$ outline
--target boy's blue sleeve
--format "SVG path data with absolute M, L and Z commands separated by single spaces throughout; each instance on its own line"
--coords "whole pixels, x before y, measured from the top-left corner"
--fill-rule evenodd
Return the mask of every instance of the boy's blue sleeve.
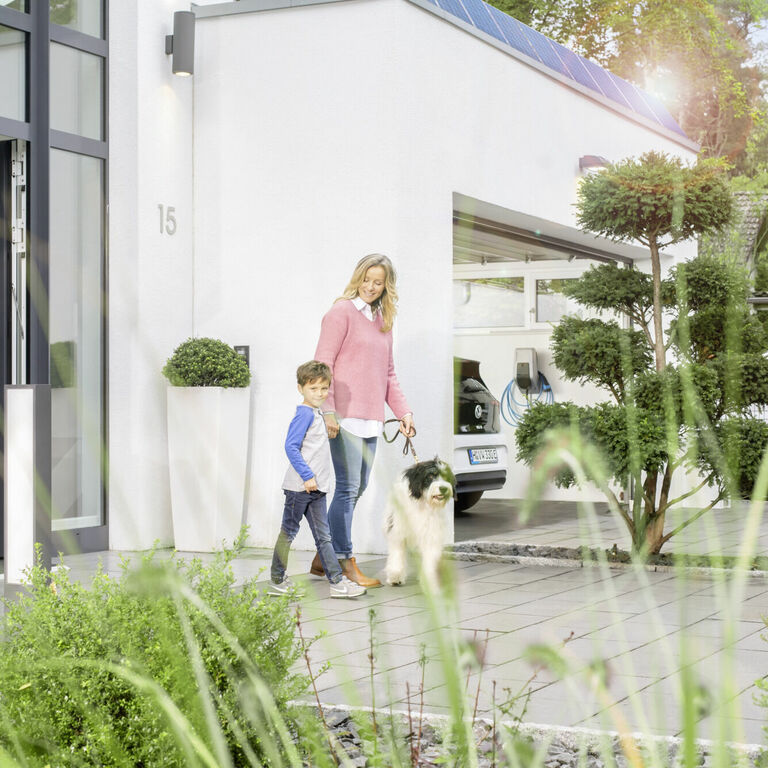
M 285 451 L 292 466 L 304 481 L 311 479 L 315 474 L 303 459 L 300 449 L 305 436 L 314 419 L 314 413 L 311 408 L 299 406 L 294 417 L 289 426 L 285 444 Z

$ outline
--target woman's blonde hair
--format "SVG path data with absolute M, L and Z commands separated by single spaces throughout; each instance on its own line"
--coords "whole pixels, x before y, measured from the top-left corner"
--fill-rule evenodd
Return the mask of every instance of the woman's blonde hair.
M 364 256 L 356 265 L 347 287 L 337 301 L 344 299 L 353 299 L 358 296 L 358 292 L 368 270 L 372 267 L 381 266 L 385 272 L 385 288 L 380 297 L 371 304 L 372 311 L 381 311 L 383 322 L 381 332 L 388 332 L 392 328 L 397 311 L 396 272 L 392 263 L 388 257 L 382 254 L 375 253 Z

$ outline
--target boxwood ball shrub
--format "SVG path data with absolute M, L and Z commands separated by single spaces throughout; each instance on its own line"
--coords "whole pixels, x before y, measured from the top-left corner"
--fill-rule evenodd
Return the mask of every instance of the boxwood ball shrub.
M 232 387 L 247 387 L 250 382 L 250 371 L 246 362 L 231 346 L 218 339 L 204 338 L 191 338 L 179 345 L 163 367 L 162 372 L 171 385 L 182 387 L 205 386 Z
M 69 579 L 65 572 L 52 573 L 37 565 L 28 573 L 27 594 L 7 603 L 0 641 L 0 765 L 10 756 L 21 766 L 160 766 L 276 764 L 264 756 L 275 755 L 275 722 L 291 723 L 288 702 L 306 691 L 309 679 L 293 670 L 300 651 L 294 635 L 296 620 L 286 598 L 268 598 L 252 578 L 235 590 L 230 552 L 218 554 L 207 566 L 197 559 L 187 562 L 175 557 L 162 561 L 150 552 L 138 566 L 124 562 L 122 575 L 114 578 L 100 569 L 88 586 Z M 207 751 L 214 759 L 199 759 Z

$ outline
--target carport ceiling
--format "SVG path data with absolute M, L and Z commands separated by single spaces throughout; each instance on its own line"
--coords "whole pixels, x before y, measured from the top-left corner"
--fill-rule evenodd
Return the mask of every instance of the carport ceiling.
M 578 254 L 569 249 L 565 251 L 553 250 L 542 243 L 530 237 L 522 237 L 506 228 L 493 223 L 474 219 L 466 220 L 455 214 L 453 233 L 454 240 L 453 259 L 454 264 L 477 264 L 566 260 L 578 258 Z
M 459 265 L 477 265 L 506 263 L 568 261 L 579 259 L 630 264 L 650 258 L 647 250 L 641 247 L 616 242 L 558 223 L 454 193 L 453 230 L 453 263 Z

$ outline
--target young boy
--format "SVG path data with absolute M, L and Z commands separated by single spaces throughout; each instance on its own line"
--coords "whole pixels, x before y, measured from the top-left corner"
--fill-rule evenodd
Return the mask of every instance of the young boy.
M 302 517 L 307 517 L 323 568 L 330 583 L 330 598 L 349 598 L 364 594 L 366 590 L 342 575 L 342 571 L 331 544 L 326 507 L 326 494 L 329 489 L 331 465 L 330 447 L 324 419 L 320 407 L 327 397 L 331 381 L 330 368 L 324 363 L 313 360 L 300 366 L 297 371 L 298 390 L 304 398 L 289 426 L 285 444 L 285 450 L 290 462 L 282 484 L 285 496 L 285 503 L 280 531 L 273 554 L 269 595 L 283 595 L 295 586 L 284 574 L 291 543 L 298 532 Z

